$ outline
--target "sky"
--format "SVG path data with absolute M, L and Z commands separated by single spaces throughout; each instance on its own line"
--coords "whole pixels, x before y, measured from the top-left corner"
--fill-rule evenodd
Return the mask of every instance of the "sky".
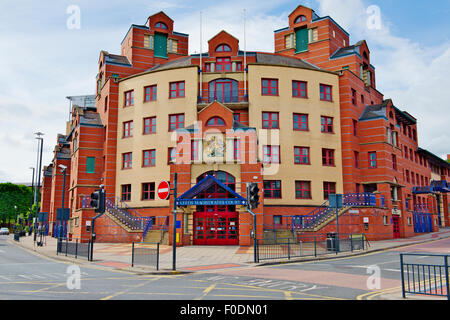
M 36 166 L 38 143 L 33 133 L 40 131 L 44 133 L 43 165 L 49 165 L 58 133 L 65 133 L 65 123 L 69 118 L 69 103 L 66 96 L 94 94 L 98 60 L 100 49 L 120 55 L 120 44 L 131 24 L 144 24 L 150 15 L 163 11 L 173 19 L 175 31 L 189 34 L 189 53 L 200 52 L 200 11 L 203 18 L 203 52 L 207 47 L 207 41 L 223 29 L 240 39 L 241 50 L 244 44 L 243 22 L 245 9 L 247 50 L 273 52 L 273 31 L 288 26 L 288 15 L 300 4 L 314 9 L 319 16 L 330 16 L 350 33 L 352 44 L 363 39 L 367 40 L 371 53 L 371 62 L 376 68 L 377 88 L 401 110 L 406 110 L 418 119 L 419 146 L 443 158 L 450 153 L 450 96 L 448 92 L 450 85 L 448 73 L 450 69 L 450 0 L 435 0 L 431 6 L 428 1 L 402 0 L 276 0 L 181 1 L 177 0 L 156 1 L 152 0 L 94 0 L 1 0 L 0 8 L 0 152 L 6 156 L 0 157 L 0 182 L 31 182 L 32 168 Z

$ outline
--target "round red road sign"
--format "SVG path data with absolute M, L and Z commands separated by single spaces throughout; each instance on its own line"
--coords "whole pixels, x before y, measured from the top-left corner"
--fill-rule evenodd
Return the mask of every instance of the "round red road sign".
M 169 198 L 170 192 L 170 187 L 169 182 L 166 181 L 162 181 L 158 186 L 157 190 L 157 194 L 160 200 L 166 200 Z

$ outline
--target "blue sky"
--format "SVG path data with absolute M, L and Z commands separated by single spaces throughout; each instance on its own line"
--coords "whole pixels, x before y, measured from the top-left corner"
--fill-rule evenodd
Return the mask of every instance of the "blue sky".
M 203 12 L 204 37 L 203 51 L 209 38 L 224 29 L 240 39 L 243 47 L 243 9 L 247 9 L 247 49 L 273 52 L 273 30 L 287 26 L 287 15 L 300 4 L 313 8 L 320 16 L 329 15 L 350 33 L 352 43 L 365 38 L 371 48 L 372 62 L 376 68 L 377 88 L 384 93 L 386 98 L 392 98 L 396 106 L 411 113 L 419 119 L 419 141 L 421 146 L 440 156 L 450 153 L 448 131 L 450 98 L 442 93 L 447 92 L 450 85 L 447 73 L 450 68 L 450 0 L 435 0 L 430 6 L 427 1 L 385 0 L 307 0 L 303 1 L 243 0 L 216 1 L 142 0 L 119 1 L 115 0 L 65 0 L 41 1 L 23 0 L 19 1 L 1 0 L 0 5 L 0 68 L 2 74 L 0 84 L 0 150 L 7 150 L 10 157 L 0 157 L 0 181 L 24 182 L 30 180 L 31 172 L 28 168 L 35 165 L 37 144 L 32 134 L 38 130 L 45 133 L 43 164 L 48 164 L 51 160 L 57 133 L 64 133 L 70 105 L 65 97 L 71 95 L 90 94 L 94 92 L 98 58 L 100 50 L 106 50 L 112 53 L 120 53 L 120 44 L 131 23 L 144 24 L 148 16 L 163 10 L 175 21 L 175 30 L 190 34 L 190 53 L 198 52 L 199 48 L 199 11 Z M 375 31 L 367 30 L 366 23 L 367 17 L 366 8 L 376 4 L 381 10 L 382 28 Z M 81 19 L 80 29 L 68 30 L 66 23 L 70 15 L 66 11 L 71 4 L 80 7 Z

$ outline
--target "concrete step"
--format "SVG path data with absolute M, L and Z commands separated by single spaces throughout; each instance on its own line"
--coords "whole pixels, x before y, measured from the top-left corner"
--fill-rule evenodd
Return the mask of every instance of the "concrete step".
M 143 242 L 148 243 L 161 243 L 161 242 L 163 238 L 163 231 L 161 230 L 149 230 Z

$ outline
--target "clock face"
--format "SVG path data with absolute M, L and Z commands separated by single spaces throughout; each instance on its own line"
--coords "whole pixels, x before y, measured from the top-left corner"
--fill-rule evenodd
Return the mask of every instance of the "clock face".
M 211 135 L 206 138 L 205 143 L 205 153 L 207 157 L 212 158 L 223 157 L 224 155 L 224 141 L 222 135 Z

